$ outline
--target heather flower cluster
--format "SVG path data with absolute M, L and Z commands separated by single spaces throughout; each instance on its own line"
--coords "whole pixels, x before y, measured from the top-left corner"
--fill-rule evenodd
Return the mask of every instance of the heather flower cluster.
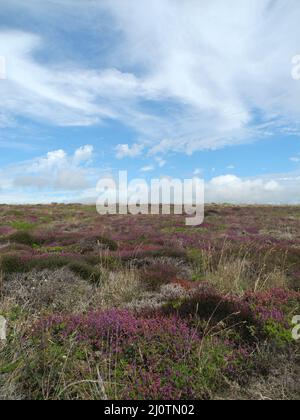
M 120 391 L 124 398 L 176 399 L 184 396 L 193 397 L 194 364 L 196 355 L 201 345 L 201 340 L 196 329 L 178 317 L 174 316 L 165 317 L 160 314 L 150 317 L 140 317 L 126 310 L 117 310 L 113 309 L 103 312 L 93 312 L 83 316 L 53 316 L 41 322 L 35 329 L 35 337 L 44 337 L 40 342 L 45 343 L 45 337 L 52 341 L 62 344 L 72 337 L 79 347 L 83 345 L 95 354 L 101 353 L 102 358 L 113 358 L 110 362 L 114 365 L 121 376 L 122 386 Z
M 92 346 L 96 350 L 102 349 L 103 341 L 109 343 L 110 349 L 118 353 L 137 342 L 138 338 L 144 338 L 150 342 L 163 337 L 168 345 L 170 351 L 175 358 L 180 358 L 187 350 L 192 338 L 197 338 L 197 333 L 195 329 L 189 327 L 186 323 L 176 316 L 166 317 L 159 315 L 149 318 L 140 317 L 127 310 L 119 310 L 113 309 L 103 312 L 92 312 L 86 315 L 79 315 L 66 317 L 62 316 L 53 316 L 41 322 L 36 331 L 50 331 L 60 340 L 75 334 L 77 342 L 84 342 Z M 172 343 L 176 344 L 173 348 Z
M 41 343 L 54 342 L 62 346 L 71 338 L 81 347 L 88 348 L 92 354 L 97 354 L 115 366 L 115 374 L 120 382 L 119 392 L 122 398 L 167 399 L 198 398 L 205 395 L 205 386 L 201 380 L 201 369 L 210 369 L 209 366 L 202 367 L 202 350 L 207 340 L 207 323 L 203 324 L 203 320 L 209 320 L 209 329 L 214 335 L 210 344 L 212 354 L 206 363 L 217 363 L 219 373 L 231 380 L 240 381 L 241 385 L 246 379 L 253 362 L 258 340 L 267 338 L 269 321 L 278 326 L 278 334 L 288 330 L 289 326 L 284 324 L 285 316 L 284 310 L 293 302 L 300 302 L 300 293 L 277 289 L 261 294 L 248 293 L 241 298 L 234 296 L 221 296 L 208 285 L 203 284 L 199 289 L 186 293 L 185 297 L 174 300 L 151 313 L 143 311 L 139 313 L 115 309 L 99 312 L 91 312 L 85 315 L 51 316 L 40 322 L 35 329 L 35 337 L 40 339 Z
M 28 206 L 25 211 L 13 206 L 0 206 L 0 255 L 1 291 L 0 312 L 9 322 L 7 350 L 1 353 L 0 374 L 0 389 L 10 390 L 14 380 L 17 391 L 29 399 L 157 399 L 168 400 L 225 398 L 235 390 L 246 389 L 256 380 L 269 382 L 275 365 L 284 366 L 284 372 L 294 372 L 297 344 L 292 335 L 292 318 L 300 313 L 300 227 L 299 208 L 209 206 L 206 210 L 205 223 L 198 227 L 186 227 L 184 216 L 99 216 L 92 207 L 76 205 L 54 205 L 48 206 Z M 297 379 L 286 378 L 285 383 L 297 383 Z

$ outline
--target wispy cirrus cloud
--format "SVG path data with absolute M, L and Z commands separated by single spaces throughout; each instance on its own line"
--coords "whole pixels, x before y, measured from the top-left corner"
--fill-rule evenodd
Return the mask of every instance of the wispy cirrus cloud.
M 121 0 L 114 0 L 101 3 L 110 11 L 122 33 L 120 55 L 122 63 L 134 64 L 143 70 L 143 80 L 162 101 L 167 101 L 163 115 L 152 130 L 145 126 L 152 143 L 152 152 L 157 153 L 173 150 L 190 154 L 198 150 L 214 149 L 250 141 L 293 130 L 298 133 L 300 85 L 291 78 L 291 58 L 298 50 L 300 7 L 295 0 L 274 1 L 260 0 L 241 2 L 230 0 L 226 3 L 216 0 L 210 2 L 155 0 L 146 7 L 134 1 L 127 2 L 125 7 Z
M 242 3 L 236 0 L 203 2 L 192 0 L 155 0 L 146 4 L 132 0 L 107 0 L 89 3 L 91 13 L 86 13 L 86 1 L 78 0 L 75 11 L 71 1 L 51 2 L 44 8 L 37 2 L 22 2 L 14 0 L 9 7 L 21 7 L 31 18 L 38 15 L 44 21 L 50 20 L 53 28 L 61 23 L 61 12 L 72 11 L 72 18 L 82 15 L 81 25 L 88 27 L 92 14 L 95 21 L 109 20 L 113 42 L 111 52 L 107 51 L 101 65 L 90 62 L 86 65 L 76 61 L 64 61 L 59 54 L 57 62 L 38 59 L 40 53 L 47 51 L 49 40 L 41 34 L 5 30 L 0 32 L 0 54 L 7 57 L 7 81 L 0 84 L 1 105 L 0 124 L 11 124 L 14 117 L 25 116 L 63 126 L 87 126 L 100 124 L 107 120 L 119 121 L 137 132 L 133 145 L 128 145 L 127 155 L 134 154 L 143 147 L 154 155 L 174 151 L 190 154 L 200 150 L 212 150 L 282 133 L 299 134 L 300 111 L 299 107 L 300 85 L 291 78 L 291 58 L 299 51 L 300 26 L 300 6 L 297 0 L 246 0 Z M 103 41 L 103 32 L 94 25 L 93 37 Z M 119 157 L 127 151 L 120 147 Z M 66 26 L 71 24 L 71 18 L 66 20 Z M 120 36 L 114 38 L 116 31 Z

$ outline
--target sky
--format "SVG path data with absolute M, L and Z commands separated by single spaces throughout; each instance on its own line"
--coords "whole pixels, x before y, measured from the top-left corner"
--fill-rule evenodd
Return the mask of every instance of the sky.
M 196 176 L 205 179 L 207 202 L 300 204 L 300 65 L 300 2 L 296 0 L 155 0 L 148 2 L 132 0 L 0 0 L 0 203 L 86 202 L 95 200 L 97 180 L 105 176 L 116 176 L 119 170 L 127 170 L 130 179 L 139 178 L 147 180 L 163 177 L 186 179 Z

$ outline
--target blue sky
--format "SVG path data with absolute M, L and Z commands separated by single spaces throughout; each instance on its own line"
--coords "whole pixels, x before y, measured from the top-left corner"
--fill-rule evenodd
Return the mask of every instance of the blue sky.
M 0 202 L 18 203 L 60 201 L 92 201 L 96 194 L 95 185 L 102 175 L 115 175 L 118 170 L 128 170 L 130 178 L 156 178 L 162 176 L 180 178 L 203 177 L 206 182 L 207 201 L 267 203 L 300 203 L 300 81 L 292 77 L 292 58 L 300 54 L 300 5 L 298 0 L 213 0 L 209 2 L 197 0 L 153 0 L 149 2 L 134 0 L 12 0 L 0 0 L 0 56 L 5 58 L 5 78 L 0 79 Z

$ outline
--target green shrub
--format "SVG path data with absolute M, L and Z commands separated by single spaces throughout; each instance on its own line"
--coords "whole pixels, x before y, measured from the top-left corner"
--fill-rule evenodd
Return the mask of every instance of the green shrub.
M 82 262 L 73 262 L 68 265 L 71 271 L 72 271 L 83 279 L 91 281 L 95 283 L 99 283 L 101 279 L 101 276 L 100 271 L 86 263 Z
M 103 245 L 109 249 L 111 251 L 116 251 L 118 250 L 118 246 L 117 242 L 116 242 L 111 239 L 104 237 L 97 237 L 97 241 L 102 245 Z
M 67 257 L 55 256 L 55 255 L 40 259 L 23 259 L 15 255 L 4 255 L 1 260 L 1 268 L 5 274 L 10 274 L 18 272 L 28 272 L 34 270 L 34 269 L 39 270 L 54 270 L 65 267 L 69 267 L 71 271 L 72 271 L 83 279 L 91 281 L 97 283 L 100 281 L 101 277 L 100 271 L 96 268 L 87 263 L 83 261 L 74 261 L 71 257 Z
M 174 266 L 169 265 L 161 263 L 154 263 L 149 266 L 144 268 L 141 272 L 141 278 L 142 282 L 146 289 L 150 291 L 154 291 L 159 290 L 162 285 L 168 283 L 177 277 L 178 272 L 178 268 Z
M 269 320 L 264 327 L 264 329 L 270 339 L 274 341 L 279 347 L 283 347 L 287 344 L 294 342 L 291 332 L 292 327 L 288 328 L 285 328 L 282 324 Z
M 14 273 L 19 272 L 24 272 L 26 269 L 26 265 L 21 259 L 21 258 L 15 255 L 3 255 L 0 261 L 1 270 L 6 274 Z
M 40 259 L 33 259 L 28 261 L 27 264 L 27 271 L 31 271 L 33 269 L 43 270 L 46 269 L 53 270 L 61 268 L 68 265 L 71 261 L 69 257 L 65 257 L 57 256 L 53 255 L 46 258 Z
M 33 236 L 29 233 L 25 231 L 21 231 L 13 234 L 9 237 L 10 241 L 25 245 L 32 246 L 35 244 L 35 240 Z
M 100 256 L 98 255 L 85 255 L 83 258 L 86 263 L 93 266 L 100 265 L 105 268 L 108 269 L 114 270 L 119 268 L 122 266 L 121 261 L 120 259 L 113 256 L 105 255 Z
M 101 259 L 99 255 L 83 255 L 83 260 L 88 264 L 94 266 L 98 265 L 101 261 Z
M 249 304 L 238 300 L 233 297 L 220 295 L 210 285 L 203 283 L 202 288 L 193 295 L 175 302 L 169 302 L 163 306 L 162 311 L 165 315 L 176 314 L 183 318 L 193 318 L 199 320 L 209 320 L 210 325 L 219 325 L 221 322 L 227 329 L 231 329 L 238 333 L 245 341 L 252 341 L 258 338 L 265 338 L 266 334 L 262 329 L 262 324 L 258 319 L 256 314 Z
M 160 250 L 154 251 L 153 250 L 152 255 L 154 258 L 157 257 L 177 258 L 179 259 L 186 260 L 187 257 L 186 252 L 184 249 L 166 247 Z
M 31 223 L 24 221 L 14 221 L 16 222 L 11 222 L 11 226 L 15 229 L 24 231 L 31 230 L 35 225 Z

